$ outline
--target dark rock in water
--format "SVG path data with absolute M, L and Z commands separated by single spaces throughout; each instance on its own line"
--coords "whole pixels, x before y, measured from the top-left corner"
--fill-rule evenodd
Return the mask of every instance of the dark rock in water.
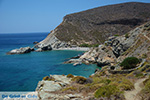
M 69 58 L 71 59 L 76 59 L 80 58 L 81 55 L 76 56 Z
M 23 48 L 11 50 L 12 51 L 10 51 L 6 53 L 11 55 L 12 54 L 18 54 L 31 53 L 29 52 L 34 51 L 33 47 L 32 49 L 29 47 L 23 47 Z
M 99 71 L 98 67 L 96 70 L 95 68 L 95 73 Z
M 31 51 L 35 51 L 35 49 L 33 48 L 31 48 Z
M 35 44 L 40 43 L 36 41 L 34 42 L 32 43 Z
M 42 47 L 37 49 L 36 51 L 39 52 L 45 51 L 52 50 L 52 49 L 51 45 L 46 45 L 48 46 L 42 46 Z

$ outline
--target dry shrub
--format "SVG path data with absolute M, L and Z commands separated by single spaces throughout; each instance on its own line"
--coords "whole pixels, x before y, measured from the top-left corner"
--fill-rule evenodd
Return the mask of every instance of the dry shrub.
M 68 73 L 67 78 L 73 78 L 75 76 L 71 74 L 69 74 Z
M 46 76 L 42 79 L 45 81 L 54 81 L 56 80 L 52 77 Z
M 72 81 L 74 81 L 79 84 L 85 84 L 87 79 L 85 77 L 77 76 L 73 78 L 72 77 Z

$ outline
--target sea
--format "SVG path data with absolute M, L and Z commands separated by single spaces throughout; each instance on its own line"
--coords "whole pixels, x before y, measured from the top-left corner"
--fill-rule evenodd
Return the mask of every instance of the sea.
M 93 74 L 96 68 L 98 68 L 97 66 L 93 64 L 89 65 L 84 65 L 84 64 L 76 66 L 74 66 L 71 64 L 64 64 L 63 62 L 68 60 L 71 57 L 76 56 L 79 54 L 83 54 L 84 52 L 85 51 L 81 51 L 61 50 L 56 50 L 41 52 L 33 52 L 25 54 L 7 55 L 6 52 L 10 51 L 10 50 L 22 47 L 26 47 L 28 46 L 32 47 L 34 46 L 33 42 L 38 41 L 38 42 L 44 39 L 48 35 L 48 31 L 47 33 L 42 32 L 44 33 L 24 33 L 0 34 L 0 91 L 8 91 L 6 92 L 13 91 L 35 91 L 36 88 L 39 81 L 40 81 L 44 78 L 43 77 L 56 74 L 61 75 L 65 75 L 69 74 L 78 75 L 86 77 L 89 77 L 89 75 Z

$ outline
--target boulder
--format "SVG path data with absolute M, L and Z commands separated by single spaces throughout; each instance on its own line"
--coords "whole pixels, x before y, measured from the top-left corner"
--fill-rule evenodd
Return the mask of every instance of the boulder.
M 72 63 L 82 63 L 82 59 L 71 59 L 68 61 L 64 62 L 65 64 Z
M 35 44 L 40 43 L 36 41 L 34 42 L 32 43 Z
M 37 49 L 36 51 L 39 52 L 45 51 L 52 50 L 52 49 L 51 45 L 45 45 L 47 46 L 43 46 Z
M 13 54 L 18 54 L 31 53 L 29 52 L 34 51 L 34 49 L 29 47 L 23 47 L 19 49 L 10 50 L 12 51 L 10 51 L 6 53 L 10 55 Z
M 64 100 L 70 100 L 69 97 L 65 97 L 64 95 L 53 93 L 52 92 L 58 91 L 62 89 L 64 87 L 71 83 L 71 78 L 67 78 L 66 76 L 62 75 L 52 75 L 49 77 L 52 77 L 56 80 L 52 81 L 47 81 L 47 80 L 45 81 L 43 80 L 39 82 L 37 87 L 36 90 L 38 93 L 39 98 L 41 98 L 41 100 L 50 100 L 51 97 L 51 100 L 55 99 Z

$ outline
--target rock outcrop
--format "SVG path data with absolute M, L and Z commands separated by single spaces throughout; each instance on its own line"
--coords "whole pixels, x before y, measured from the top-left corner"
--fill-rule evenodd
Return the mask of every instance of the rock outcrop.
M 87 63 L 96 63 L 100 66 L 109 65 L 107 64 L 113 65 L 117 62 L 120 62 L 127 57 L 129 57 L 134 56 L 134 57 L 150 59 L 150 22 L 148 22 L 138 27 L 133 30 L 132 30 L 124 35 L 120 36 L 115 36 L 109 37 L 108 41 L 106 41 L 105 40 L 104 45 L 100 45 L 98 48 L 94 48 L 85 53 L 78 59 L 72 59 L 67 62 L 70 63 L 75 63 L 80 62 Z
M 62 23 L 48 35 L 46 39 L 42 41 L 38 44 L 36 45 L 37 47 L 42 44 L 49 45 L 51 45 L 52 48 L 56 48 L 67 47 L 71 45 L 79 45 L 84 43 L 89 44 L 100 44 L 104 43 L 104 41 L 108 39 L 108 37 L 116 35 L 121 35 L 125 34 L 136 27 L 143 24 L 148 21 L 150 21 L 149 15 L 150 16 L 149 10 L 150 8 L 150 4 L 148 3 L 128 2 L 130 3 L 127 3 L 112 5 L 101 7 L 96 8 L 81 12 L 67 15 L 64 18 Z M 115 55 L 121 55 L 119 54 L 115 53 L 117 54 Z
M 8 55 L 16 54 L 20 54 L 31 53 L 29 52 L 34 51 L 34 49 L 29 47 L 23 47 L 19 49 L 10 50 L 12 51 L 7 52 Z
M 67 43 L 59 40 L 54 34 L 55 34 L 55 30 L 51 32 L 44 40 L 39 43 L 38 42 L 35 46 L 36 48 L 40 48 L 41 49 L 46 47 L 44 46 L 48 46 L 52 48 L 58 49 L 59 48 L 64 48 L 69 47 L 71 46 Z M 41 50 L 40 49 L 40 51 L 41 51 Z
M 42 100 L 72 100 L 69 98 L 76 98 L 80 97 L 80 95 L 74 94 L 69 94 L 63 95 L 65 94 L 59 94 L 55 93 L 55 92 L 60 90 L 66 86 L 70 84 L 71 84 L 71 78 L 67 78 L 66 76 L 62 75 L 52 75 L 49 77 L 53 77 L 54 80 L 52 81 L 47 81 L 49 80 L 45 81 L 43 80 L 39 82 L 37 87 L 36 90 L 38 93 L 39 99 Z
M 108 46 L 101 45 L 101 46 L 97 48 L 93 48 L 79 57 L 78 59 L 69 59 L 71 60 L 64 62 L 67 63 L 72 63 L 79 64 L 83 63 L 88 64 L 93 63 L 98 65 L 99 66 L 110 65 L 114 65 L 116 58 L 116 57 L 113 53 L 111 49 L 112 48 L 106 47 Z
M 52 49 L 51 45 L 45 45 L 47 46 L 43 45 L 41 47 L 36 50 L 36 52 L 39 52 L 52 50 Z
M 133 30 L 132 30 L 125 35 L 117 37 L 113 37 L 109 39 L 111 40 L 107 41 L 107 45 L 112 47 L 112 49 L 116 57 L 123 56 L 134 56 L 139 57 L 143 55 L 143 54 L 148 52 L 148 49 L 150 45 L 149 46 L 150 42 L 150 35 L 149 37 L 150 33 L 149 29 L 150 27 L 150 22 L 147 22 L 147 23 L 138 27 Z

